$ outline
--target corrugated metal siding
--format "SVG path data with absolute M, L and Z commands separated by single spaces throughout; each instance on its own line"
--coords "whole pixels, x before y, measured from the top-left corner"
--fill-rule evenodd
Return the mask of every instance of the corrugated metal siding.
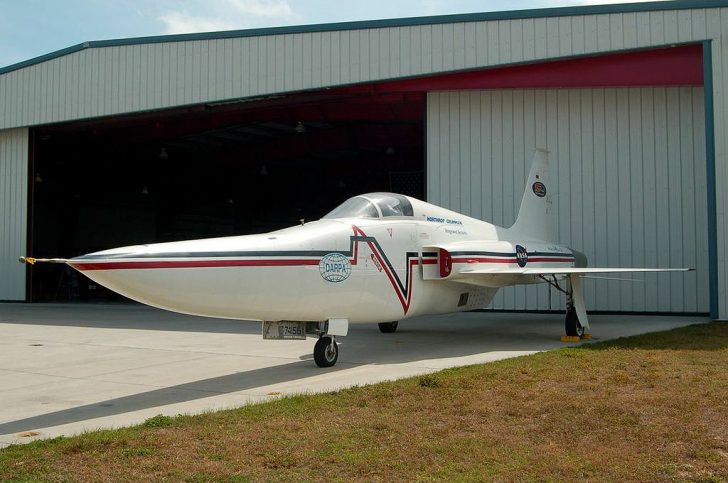
M 427 25 L 174 42 L 91 48 L 0 75 L 0 129 L 139 111 L 352 83 L 559 57 L 651 46 L 721 37 L 721 21 L 728 22 L 728 9 L 690 10 L 648 12 Z
M 696 267 L 698 272 L 639 276 L 647 283 L 587 280 L 584 285 L 591 310 L 708 312 L 708 292 L 705 134 L 703 88 L 636 88 L 628 89 L 520 90 L 429 93 L 427 117 L 427 159 L 428 199 L 432 202 L 506 227 L 515 220 L 535 147 L 545 147 L 551 151 L 559 241 L 586 253 L 592 266 L 653 266 Z M 493 309 L 546 309 L 563 307 L 563 296 L 542 286 L 507 288 L 492 302 Z
M 715 160 L 717 244 L 718 296 L 719 318 L 724 320 L 728 318 L 728 186 L 725 181 L 728 177 L 728 9 L 721 9 L 721 12 L 707 11 L 707 37 L 712 39 L 712 59 L 715 129 L 714 133 L 715 145 Z M 698 22 L 701 29 L 702 23 Z
M 27 200 L 28 133 L 28 128 L 0 131 L 0 300 L 25 300 L 25 266 L 18 263 L 18 257 L 26 252 Z

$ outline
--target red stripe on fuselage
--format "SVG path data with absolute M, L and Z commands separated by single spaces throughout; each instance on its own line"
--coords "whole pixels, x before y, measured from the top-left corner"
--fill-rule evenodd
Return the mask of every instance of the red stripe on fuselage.
M 477 258 L 453 258 L 452 262 L 455 263 L 516 263 L 516 257 L 506 258 L 485 258 L 479 257 Z
M 134 261 L 95 263 L 76 262 L 70 263 L 72 267 L 80 271 L 107 270 L 142 269 L 165 268 L 209 268 L 251 266 L 249 267 L 292 266 L 319 265 L 320 260 L 316 259 L 273 259 L 263 260 L 260 259 L 256 260 L 182 260 L 176 261 L 164 260 Z
M 516 257 L 506 258 L 480 258 L 458 258 L 452 259 L 453 263 L 491 263 L 512 264 L 517 263 Z M 533 258 L 528 258 L 528 263 L 541 262 L 573 262 L 574 258 L 560 258 L 550 257 L 546 258 L 542 257 L 537 257 Z

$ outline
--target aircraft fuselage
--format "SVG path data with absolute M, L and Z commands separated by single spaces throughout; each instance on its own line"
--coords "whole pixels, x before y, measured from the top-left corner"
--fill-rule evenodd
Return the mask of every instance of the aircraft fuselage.
M 273 321 L 322 321 L 339 318 L 355 323 L 395 321 L 418 315 L 464 311 L 487 306 L 500 287 L 515 284 L 543 282 L 539 277 L 498 277 L 491 282 L 483 276 L 478 283 L 458 283 L 457 276 L 471 268 L 574 267 L 574 252 L 551 242 L 512 238 L 507 229 L 414 199 L 408 198 L 414 207 L 410 216 L 325 219 L 266 234 L 134 246 L 99 252 L 69 260 L 69 264 L 100 284 L 139 302 L 177 312 L 213 317 Z M 438 245 L 448 245 L 449 251 L 438 249 Z M 456 283 L 443 283 L 443 278 Z

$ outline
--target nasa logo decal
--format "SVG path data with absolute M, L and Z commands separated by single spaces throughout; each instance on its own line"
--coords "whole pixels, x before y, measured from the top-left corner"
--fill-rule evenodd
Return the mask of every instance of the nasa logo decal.
M 319 270 L 322 278 L 329 282 L 337 283 L 345 280 L 351 275 L 351 263 L 347 257 L 339 253 L 331 253 L 324 256 L 319 263 Z
M 527 264 L 528 260 L 528 256 L 526 248 L 520 245 L 516 245 L 515 249 L 516 251 L 516 257 L 517 263 L 519 267 L 523 267 Z
M 546 195 L 547 191 L 545 186 L 542 182 L 538 181 L 532 185 L 532 189 L 535 195 L 539 197 L 543 197 Z

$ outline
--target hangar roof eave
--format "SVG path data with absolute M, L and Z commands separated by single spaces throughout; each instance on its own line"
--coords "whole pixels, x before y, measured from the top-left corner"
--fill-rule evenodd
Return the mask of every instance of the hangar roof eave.
M 288 34 L 398 27 L 452 23 L 506 20 L 604 14 L 728 7 L 728 0 L 669 0 L 638 3 L 628 3 L 502 11 L 388 19 L 303 25 L 210 32 L 126 38 L 85 42 L 14 64 L 0 68 L 0 75 L 44 62 L 90 48 L 96 48 L 145 44 L 251 37 Z

